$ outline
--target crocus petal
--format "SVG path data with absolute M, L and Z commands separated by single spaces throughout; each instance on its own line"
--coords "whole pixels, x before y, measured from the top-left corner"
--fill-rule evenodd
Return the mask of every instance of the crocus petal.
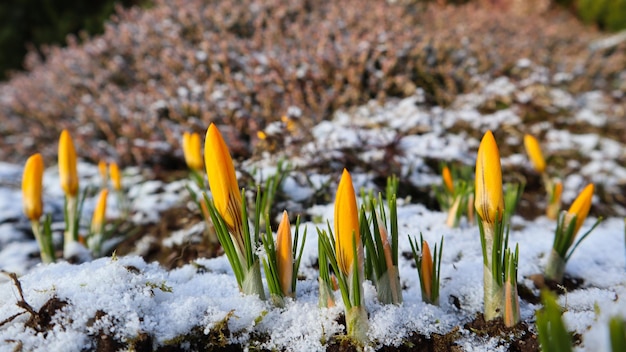
M 282 293 L 287 296 L 291 296 L 292 292 L 293 264 L 293 259 L 292 238 L 289 219 L 287 211 L 284 211 L 282 218 L 277 231 L 277 246 L 276 255 L 277 265 L 281 289 Z
M 92 233 L 100 233 L 105 220 L 105 216 L 106 212 L 108 191 L 107 189 L 103 189 L 100 193 L 98 199 L 93 215 L 92 219 L 91 228 Z
M 115 162 L 111 162 L 109 166 L 109 171 L 113 187 L 116 191 L 120 191 L 122 187 L 121 182 L 121 177 L 118 165 Z
M 537 172 L 542 173 L 545 171 L 546 165 L 540 146 L 536 138 L 532 135 L 526 134 L 524 137 L 524 145 L 527 153 L 533 165 Z
M 217 210 L 225 221 L 237 243 L 240 251 L 243 253 L 244 247 L 243 234 L 240 230 L 242 225 L 242 219 L 241 208 L 242 204 L 241 195 L 237 181 L 233 162 L 226 144 L 221 134 L 215 125 L 211 124 L 207 130 L 205 142 L 205 165 L 211 192 L 215 206 Z
M 59 142 L 58 155 L 59 173 L 61 182 L 61 186 L 65 193 L 69 197 L 77 197 L 79 185 L 77 171 L 77 160 L 75 148 L 71 136 L 67 130 L 63 130 L 61 134 Z
M 475 207 L 478 214 L 482 220 L 494 224 L 496 219 L 496 213 L 501 219 L 504 209 L 502 183 L 502 176 L 499 151 L 494 137 L 491 131 L 487 131 L 483 137 L 478 150 L 476 165 L 475 188 Z
M 591 206 L 594 189 L 594 185 L 593 183 L 586 186 L 580 193 L 577 197 L 574 202 L 569 209 L 567 213 L 570 217 L 576 216 L 576 224 L 574 230 L 574 235 L 577 233 L 585 220 L 587 216 Z
M 42 214 L 43 203 L 42 198 L 42 184 L 44 165 L 42 156 L 38 153 L 29 157 L 25 165 L 22 181 L 23 208 L 26 216 L 33 221 L 38 221 Z
M 334 226 L 338 265 L 340 269 L 345 275 L 350 275 L 355 259 L 362 261 L 362 245 L 359 232 L 358 214 L 355 194 L 351 176 L 345 168 L 337 189 L 334 213 Z M 353 246 L 355 243 L 357 247 L 357 252 L 360 258 L 354 258 Z M 356 243 L 352 242 L 354 238 Z

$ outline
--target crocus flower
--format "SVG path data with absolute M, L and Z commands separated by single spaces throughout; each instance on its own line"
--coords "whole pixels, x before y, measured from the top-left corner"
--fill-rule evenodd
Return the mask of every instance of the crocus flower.
M 202 171 L 203 167 L 203 162 L 201 152 L 201 148 L 200 137 L 198 133 L 193 133 L 185 132 L 183 135 L 183 151 L 185 160 L 189 168 L 196 171 Z
M 107 165 L 106 161 L 102 160 L 100 160 L 98 164 L 98 168 L 101 179 L 102 180 L 103 188 L 105 188 L 108 180 L 108 174 Z
M 22 183 L 23 206 L 25 215 L 32 221 L 39 221 L 42 214 L 43 203 L 42 198 L 42 184 L 44 165 L 42 156 L 38 153 L 29 157 L 25 165 Z
M 355 263 L 358 259 L 357 265 L 362 265 L 363 257 L 363 250 L 359 232 L 359 227 L 358 214 L 355 194 L 351 177 L 348 171 L 344 169 L 337 191 L 334 212 L 334 226 L 338 265 L 341 271 L 346 275 L 350 275 L 352 271 L 352 267 Z M 358 258 L 354 258 L 354 247 L 356 244 Z
M 483 137 L 478 150 L 476 165 L 475 190 L 475 207 L 478 214 L 482 220 L 493 225 L 496 220 L 496 213 L 501 219 L 504 210 L 501 167 L 499 151 L 494 137 L 491 131 L 487 131 Z
M 453 180 L 450 170 L 447 166 L 444 166 L 443 170 L 442 171 L 442 178 L 445 186 L 449 193 L 452 194 L 454 193 L 454 189 Z
M 106 189 L 102 189 L 99 195 L 95 210 L 94 211 L 91 224 L 91 229 L 92 233 L 101 233 L 104 224 L 107 204 L 108 189 L 104 188 Z
M 289 219 L 287 211 L 284 211 L 277 232 L 277 240 L 276 238 L 277 245 L 276 254 L 277 266 L 281 290 L 285 296 L 292 296 L 293 263 L 293 248 L 291 231 Z
M 120 171 L 118 166 L 116 162 L 111 162 L 109 166 L 109 171 L 113 187 L 116 191 L 120 191 L 122 188 Z
M 534 167 L 539 173 L 543 173 L 546 167 L 546 163 L 541 151 L 540 146 L 536 138 L 529 134 L 524 135 L 524 145 L 528 155 Z
M 58 152 L 59 173 L 61 182 L 61 186 L 65 193 L 69 197 L 77 197 L 79 186 L 77 171 L 77 160 L 75 148 L 71 136 L 67 130 L 63 130 L 60 137 Z
M 213 201 L 217 210 L 226 223 L 237 244 L 240 253 L 244 253 L 244 242 L 242 228 L 242 203 L 240 190 L 238 184 L 232 159 L 227 146 L 221 134 L 215 125 L 212 123 L 207 130 L 205 142 L 205 165 Z
M 589 184 L 581 191 L 569 209 L 566 215 L 566 226 L 569 226 L 569 223 L 574 216 L 576 216 L 576 221 L 572 238 L 572 242 L 575 236 L 579 230 L 585 220 L 587 216 L 591 206 L 594 189 L 594 184 Z

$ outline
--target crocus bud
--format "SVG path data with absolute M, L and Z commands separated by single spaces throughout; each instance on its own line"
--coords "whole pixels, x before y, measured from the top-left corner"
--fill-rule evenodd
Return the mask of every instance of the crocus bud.
M 99 195 L 97 202 L 96 207 L 93 214 L 91 225 L 91 233 L 102 233 L 102 228 L 104 224 L 106 212 L 108 191 L 107 189 L 102 189 Z
M 589 184 L 581 191 L 569 209 L 566 215 L 566 226 L 569 226 L 569 223 L 574 216 L 576 216 L 576 222 L 573 233 L 572 240 L 579 230 L 585 220 L 587 216 L 591 206 L 594 189 L 594 184 Z
M 221 134 L 215 125 L 212 123 L 207 130 L 205 142 L 205 151 L 204 155 L 206 171 L 208 176 L 209 185 L 215 206 L 217 210 L 226 223 L 238 246 L 240 253 L 244 252 L 244 245 L 243 234 L 241 230 L 242 222 L 242 202 L 240 190 L 237 182 L 236 175 L 232 159 L 227 146 Z
M 546 165 L 540 146 L 536 138 L 532 135 L 526 134 L 524 137 L 524 145 L 527 153 L 534 167 L 537 172 L 542 173 L 545 171 Z
M 293 266 L 293 246 L 289 218 L 286 210 L 284 211 L 277 232 L 277 240 L 276 238 L 277 245 L 276 254 L 277 266 L 281 290 L 285 296 L 292 296 Z
M 454 189 L 453 180 L 450 170 L 447 166 L 444 166 L 443 170 L 442 171 L 442 178 L 445 186 L 449 193 L 452 194 L 454 193 Z
M 111 162 L 109 166 L 109 171 L 113 187 L 116 191 L 120 191 L 122 188 L 120 171 L 118 166 L 116 162 Z
M 61 186 L 67 197 L 77 197 L 79 186 L 77 171 L 77 160 L 75 148 L 71 136 L 67 130 L 63 130 L 60 137 L 58 151 L 58 155 L 59 173 L 61 182 Z
M 198 133 L 193 133 L 185 132 L 183 135 L 183 151 L 185 160 L 189 168 L 196 171 L 202 171 L 203 167 L 203 162 L 201 152 L 201 148 L 200 137 Z
M 100 160 L 98 164 L 98 168 L 100 177 L 102 181 L 103 187 L 103 188 L 107 186 L 106 185 L 108 180 L 108 174 L 107 165 L 106 161 L 102 160 Z
M 25 165 L 22 181 L 22 186 L 23 206 L 25 215 L 32 221 L 38 221 L 42 214 L 43 205 L 42 196 L 42 184 L 44 165 L 42 156 L 38 153 L 29 157 Z
M 476 165 L 475 188 L 475 208 L 482 221 L 492 224 L 496 222 L 496 213 L 501 218 L 504 212 L 502 177 L 499 151 L 494 137 L 491 131 L 487 131 L 483 137 L 478 150 Z
M 353 264 L 362 265 L 363 257 L 363 252 L 362 243 L 360 238 L 357 206 L 355 193 L 351 177 L 348 171 L 344 168 L 337 190 L 334 212 L 334 226 L 337 255 L 337 260 L 340 270 L 346 275 L 351 275 Z M 354 251 L 353 249 L 356 244 L 358 258 L 354 258 Z
M 433 261 L 430 249 L 428 244 L 426 241 L 422 241 L 421 266 L 422 279 L 424 287 L 424 292 L 427 296 L 425 300 L 432 301 L 432 289 L 433 267 Z

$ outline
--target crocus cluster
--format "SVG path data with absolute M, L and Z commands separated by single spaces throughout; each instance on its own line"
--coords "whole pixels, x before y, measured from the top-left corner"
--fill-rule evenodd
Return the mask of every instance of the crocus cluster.
M 107 164 L 103 160 L 98 166 L 102 182 L 102 186 L 93 216 L 91 226 L 84 237 L 79 232 L 79 222 L 83 203 L 88 192 L 84 190 L 81 197 L 79 190 L 79 179 L 77 169 L 77 156 L 71 136 L 67 130 L 63 130 L 60 136 L 58 150 L 58 164 L 60 185 L 65 195 L 64 211 L 65 225 L 63 247 L 63 257 L 69 258 L 76 253 L 76 246 L 86 245 L 94 257 L 103 256 L 102 243 L 107 238 L 106 223 L 106 208 L 108 192 L 108 181 L 110 180 L 114 189 L 118 194 L 122 194 L 121 177 L 117 164 L 111 163 L 107 172 Z M 35 154 L 26 161 L 22 182 L 24 212 L 31 222 L 33 231 L 40 248 L 42 262 L 49 263 L 56 261 L 55 245 L 52 240 L 51 219 L 49 215 L 45 217 L 45 221 L 41 224 L 40 220 L 43 213 L 43 190 L 42 183 L 44 166 L 42 155 Z

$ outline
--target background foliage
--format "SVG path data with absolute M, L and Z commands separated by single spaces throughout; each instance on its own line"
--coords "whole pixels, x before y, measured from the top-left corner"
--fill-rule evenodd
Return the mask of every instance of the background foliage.
M 88 1 L 78 0 L 3 0 L 0 4 L 0 53 L 0 79 L 6 79 L 6 70 L 21 69 L 24 56 L 28 46 L 32 45 L 43 55 L 42 44 L 65 44 L 67 34 L 78 34 L 81 30 L 91 35 L 103 32 L 105 20 L 114 12 L 115 7 L 118 3 L 126 7 L 146 2 L 141 0 L 92 0 Z

